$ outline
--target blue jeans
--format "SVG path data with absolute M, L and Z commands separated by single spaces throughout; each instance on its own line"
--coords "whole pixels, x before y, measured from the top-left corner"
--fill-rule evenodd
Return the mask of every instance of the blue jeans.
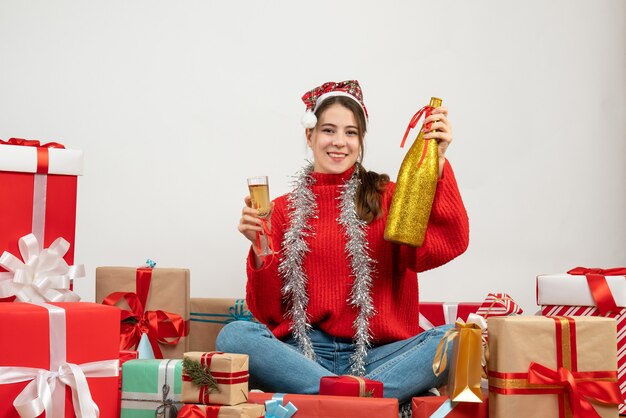
M 314 362 L 301 355 L 293 338 L 282 341 L 276 338 L 265 325 L 247 321 L 235 321 L 225 326 L 217 337 L 216 346 L 217 350 L 225 352 L 249 354 L 250 386 L 270 392 L 279 392 L 309 394 L 318 394 L 320 378 L 324 376 L 350 374 L 350 357 L 353 351 L 353 345 L 351 340 L 333 337 L 317 329 L 313 329 L 310 335 L 317 358 Z M 444 334 L 452 326 L 446 325 L 426 331 L 408 339 L 370 348 L 366 361 L 366 378 L 383 382 L 385 397 L 398 397 L 400 404 L 432 388 L 444 385 L 447 379 L 447 370 L 438 377 L 432 372 L 432 364 L 437 346 Z

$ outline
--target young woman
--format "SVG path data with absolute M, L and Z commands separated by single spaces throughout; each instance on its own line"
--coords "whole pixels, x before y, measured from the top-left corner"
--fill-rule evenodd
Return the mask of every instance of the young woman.
M 263 259 L 256 254 L 255 235 L 261 228 L 261 223 L 247 196 L 238 229 L 253 244 L 248 257 L 247 303 L 251 312 L 260 323 L 240 321 L 225 326 L 217 338 L 217 348 L 221 351 L 249 354 L 251 380 L 266 391 L 317 394 L 321 376 L 348 374 L 360 375 L 383 382 L 386 397 L 396 397 L 402 402 L 444 382 L 445 374 L 435 377 L 432 367 L 435 350 L 447 327 L 436 328 L 421 333 L 418 324 L 418 292 L 417 273 L 443 265 L 464 252 L 468 244 L 468 218 L 451 168 L 445 157 L 446 149 L 452 141 L 452 130 L 444 107 L 436 108 L 424 122 L 433 124 L 425 136 L 439 143 L 439 179 L 424 244 L 419 249 L 391 243 L 383 239 L 386 220 L 394 190 L 388 176 L 365 170 L 361 164 L 368 117 L 358 82 L 350 80 L 338 83 L 328 82 L 302 96 L 307 108 L 305 136 L 313 154 L 313 162 L 298 173 L 293 192 L 275 199 L 270 221 L 271 235 L 277 255 Z

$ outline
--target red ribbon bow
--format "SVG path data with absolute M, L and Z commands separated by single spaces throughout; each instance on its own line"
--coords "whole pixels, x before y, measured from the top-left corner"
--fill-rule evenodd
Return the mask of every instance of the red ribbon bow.
M 605 276 L 622 275 L 626 275 L 626 267 L 618 267 L 606 269 L 581 267 L 577 267 L 566 272 L 572 275 L 585 275 L 593 298 L 601 315 L 604 315 L 611 311 L 617 311 L 618 308 L 607 282 Z
M 47 174 L 48 170 L 49 161 L 48 150 L 50 148 L 56 148 L 65 149 L 64 145 L 54 142 L 50 142 L 45 144 L 41 144 L 39 140 L 28 140 L 20 138 L 11 138 L 7 141 L 0 140 L 0 144 L 12 145 L 19 146 L 28 146 L 37 148 L 37 174 Z
M 429 116 L 434 108 L 427 105 L 418 110 L 416 114 L 412 118 L 406 130 L 401 143 L 401 148 L 403 148 L 405 144 L 406 140 L 411 129 L 415 128 L 418 122 L 423 114 L 425 119 Z M 428 143 L 429 139 L 424 139 L 424 144 L 422 149 L 422 153 L 417 165 L 419 167 L 425 157 L 427 150 Z M 427 130 L 430 129 L 430 122 L 426 127 Z
M 574 417 L 596 418 L 600 418 L 600 416 L 591 404 L 588 399 L 603 403 L 616 405 L 624 402 L 623 398 L 618 385 L 613 382 L 582 379 L 577 380 L 572 372 L 564 367 L 559 367 L 558 370 L 553 370 L 538 363 L 532 362 L 529 367 L 528 372 L 528 380 L 530 384 L 553 385 L 561 387 L 568 393 L 570 403 Z M 583 372 L 578 374 L 583 375 L 594 372 Z
M 152 311 L 144 311 L 144 307 L 136 293 L 128 292 L 113 292 L 108 297 L 103 300 L 102 304 L 114 306 L 121 298 L 125 299 L 131 310 L 122 310 L 122 317 L 120 350 L 128 350 L 135 347 L 138 344 L 142 334 L 146 333 L 156 358 L 164 358 L 158 344 L 176 345 L 182 337 L 186 335 L 186 329 L 184 319 L 179 315 L 160 310 Z

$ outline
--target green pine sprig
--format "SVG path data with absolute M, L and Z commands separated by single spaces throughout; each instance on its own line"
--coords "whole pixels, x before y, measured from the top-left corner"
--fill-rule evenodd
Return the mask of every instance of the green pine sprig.
M 193 384 L 198 387 L 205 386 L 207 387 L 209 392 L 219 391 L 217 383 L 211 373 L 209 368 L 202 365 L 199 361 L 195 361 L 187 357 L 184 357 L 183 362 L 183 369 L 185 374 L 190 377 Z

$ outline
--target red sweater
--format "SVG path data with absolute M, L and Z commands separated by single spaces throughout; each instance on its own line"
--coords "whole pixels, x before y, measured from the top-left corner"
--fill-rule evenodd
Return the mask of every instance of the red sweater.
M 412 337 L 418 333 L 418 290 L 417 273 L 441 266 L 464 252 L 468 246 L 469 230 L 468 219 L 451 166 L 446 161 L 442 177 L 439 181 L 423 246 L 418 249 L 385 241 L 383 237 L 388 212 L 395 187 L 394 182 L 389 184 L 382 198 L 383 215 L 367 226 L 367 237 L 371 257 L 375 260 L 373 277 L 372 294 L 376 315 L 369 320 L 374 344 L 387 343 Z M 311 251 L 304 257 L 303 266 L 308 278 L 307 290 L 309 298 L 307 313 L 310 324 L 333 336 L 352 339 L 354 334 L 353 325 L 357 309 L 347 304 L 353 283 L 350 266 L 345 253 L 346 236 L 343 229 L 337 222 L 340 212 L 338 205 L 339 187 L 353 174 L 351 169 L 341 175 L 312 173 L 316 181 L 311 187 L 317 199 L 318 217 L 308 220 L 315 234 L 307 241 Z M 277 338 L 283 339 L 290 334 L 291 321 L 284 317 L 287 307 L 281 296 L 282 281 L 277 271 L 280 260 L 279 252 L 268 267 L 255 270 L 252 250 L 248 256 L 247 304 L 252 314 L 269 328 Z M 287 209 L 287 194 L 276 199 L 271 219 L 271 228 L 275 248 L 280 249 L 284 232 L 289 228 L 289 217 Z

